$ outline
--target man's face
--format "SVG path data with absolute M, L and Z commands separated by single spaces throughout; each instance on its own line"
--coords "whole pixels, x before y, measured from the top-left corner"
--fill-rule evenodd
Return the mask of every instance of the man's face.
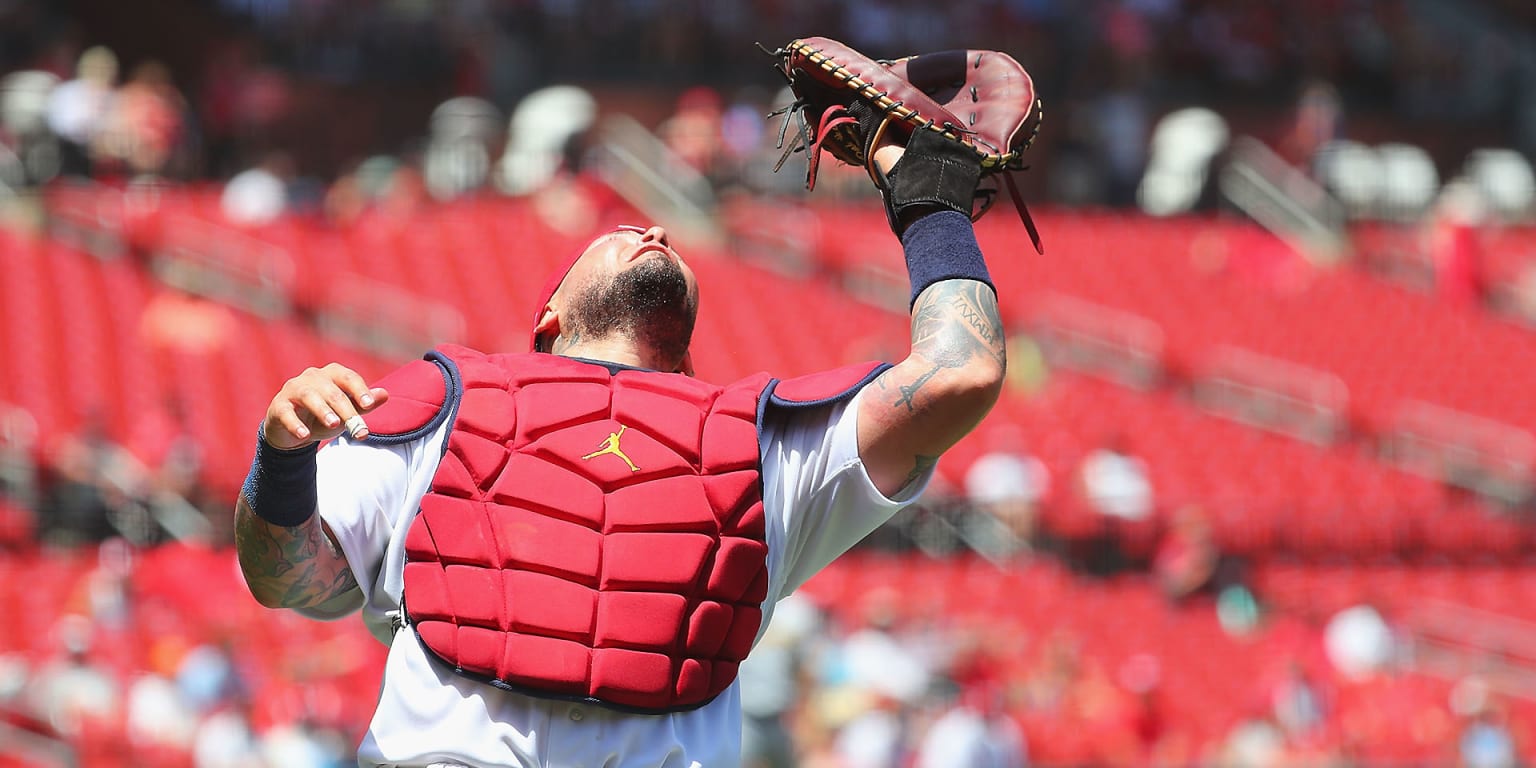
M 628 334 L 633 340 L 656 351 L 662 358 L 680 361 L 688 349 L 697 312 L 698 290 L 695 274 L 671 247 L 664 230 L 657 226 L 643 231 L 628 227 L 597 238 L 570 269 L 554 299 L 561 316 L 561 334 L 567 337 L 600 338 L 613 333 Z

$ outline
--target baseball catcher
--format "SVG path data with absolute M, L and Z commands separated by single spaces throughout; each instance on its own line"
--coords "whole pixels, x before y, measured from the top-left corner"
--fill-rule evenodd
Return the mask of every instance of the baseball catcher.
M 560 768 L 565 766 L 733 768 L 742 764 L 742 682 L 737 675 L 785 596 L 921 495 L 942 455 L 986 416 L 1000 394 L 1007 365 L 999 302 L 971 222 L 980 176 L 1010 173 L 1033 125 L 1021 118 L 1000 134 L 980 96 L 995 86 L 966 77 L 989 67 L 993 53 L 962 52 L 877 65 L 872 93 L 831 100 L 835 86 L 805 86 L 797 116 L 816 110 L 817 131 L 798 134 L 867 169 L 883 192 L 892 229 L 900 236 L 910 279 L 910 349 L 894 364 L 873 361 L 783 380 L 765 372 L 723 385 L 695 379 L 691 343 L 702 287 L 661 226 L 620 227 L 597 236 L 553 271 L 531 314 L 527 350 L 486 352 L 448 344 L 372 383 L 338 362 L 306 370 L 283 384 L 260 421 L 254 459 L 235 509 L 235 541 L 246 582 L 258 602 L 325 619 L 356 612 L 389 652 L 375 711 L 356 753 L 361 768 Z M 785 61 L 792 79 L 814 64 L 817 49 L 799 43 Z M 1017 94 L 1030 91 L 1021 70 L 997 77 Z M 908 79 L 938 85 L 891 96 Z M 972 98 L 976 111 L 938 105 Z
M 1001 177 L 1038 252 L 1044 253 L 1039 236 L 1012 175 L 1023 168 L 1022 155 L 1038 133 L 1042 112 L 1030 76 L 1017 61 L 1003 52 L 979 50 L 954 50 L 911 56 L 893 61 L 874 60 L 839 42 L 821 36 L 795 40 L 772 54 L 797 99 L 774 115 L 784 114 L 779 145 L 784 150 L 775 171 L 796 151 L 807 151 L 807 189 L 814 189 L 821 149 L 850 165 L 864 167 L 882 194 L 891 228 L 901 235 L 903 218 L 915 209 L 939 206 L 978 219 L 995 201 L 996 185 L 972 189 L 969 168 L 978 168 L 983 179 Z M 928 170 L 882 173 L 873 159 L 875 147 L 890 140 L 907 145 L 906 166 L 922 165 Z M 797 125 L 794 138 L 785 144 L 790 123 Z

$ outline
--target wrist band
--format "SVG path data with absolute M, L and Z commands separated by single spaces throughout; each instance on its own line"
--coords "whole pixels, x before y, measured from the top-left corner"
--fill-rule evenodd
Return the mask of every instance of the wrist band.
M 308 520 L 317 509 L 317 491 L 316 487 L 318 443 L 296 449 L 284 450 L 272 447 L 259 432 L 257 449 L 250 471 L 241 491 L 254 514 L 271 524 L 286 527 L 296 526 Z
M 917 219 L 903 232 L 902 239 L 912 290 L 909 307 L 913 306 L 922 292 L 933 283 L 951 279 L 967 279 L 982 282 L 997 291 L 991 280 L 970 219 L 965 215 L 956 211 L 940 210 Z

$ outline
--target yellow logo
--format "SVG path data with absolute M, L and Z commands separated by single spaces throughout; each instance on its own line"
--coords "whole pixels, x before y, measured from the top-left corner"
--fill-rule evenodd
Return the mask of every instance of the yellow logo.
M 632 472 L 636 472 L 640 470 L 623 451 L 620 445 L 621 437 L 627 429 L 627 426 L 621 424 L 619 431 L 609 434 L 598 450 L 582 457 L 583 460 L 589 460 L 602 455 L 611 454 L 620 458 L 628 465 Z

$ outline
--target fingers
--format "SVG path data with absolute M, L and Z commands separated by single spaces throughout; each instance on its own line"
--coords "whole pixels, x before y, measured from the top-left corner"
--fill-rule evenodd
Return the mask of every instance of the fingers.
M 311 368 L 287 382 L 269 407 L 267 418 L 268 443 L 280 448 L 297 447 L 316 440 L 324 441 L 346 432 L 359 440 L 369 434 L 361 415 L 383 404 L 388 398 L 388 392 L 382 388 L 370 387 L 360 375 L 346 367 L 333 363 L 322 369 Z
M 363 439 L 370 433 L 366 423 L 360 414 L 376 407 L 388 398 L 388 393 L 381 388 L 370 388 L 362 377 L 354 371 L 334 363 L 325 368 L 336 388 L 334 392 L 328 393 L 327 402 L 338 417 L 347 432 L 355 439 Z
M 350 401 L 363 410 L 368 410 L 375 406 L 373 390 L 369 388 L 362 376 L 351 370 L 338 364 L 333 363 L 324 369 L 330 376 L 331 380 L 341 391 L 345 392 Z
M 349 403 L 344 409 L 341 403 L 348 402 L 343 393 L 333 387 L 315 387 L 299 392 L 299 402 L 313 419 L 319 422 L 323 429 L 330 430 L 339 428 L 345 419 L 355 414 Z
M 304 445 L 309 441 L 310 431 L 290 402 L 276 402 L 270 407 L 263 429 L 264 439 L 272 446 L 281 449 L 290 449 Z

